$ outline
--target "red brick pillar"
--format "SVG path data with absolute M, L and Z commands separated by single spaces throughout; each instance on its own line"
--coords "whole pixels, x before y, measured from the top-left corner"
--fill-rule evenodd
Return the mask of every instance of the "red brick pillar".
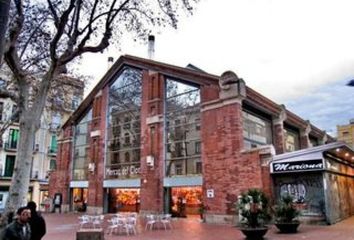
M 88 212 L 97 213 L 103 213 L 103 194 L 104 166 L 104 152 L 105 138 L 106 116 L 105 112 L 107 103 L 108 88 L 107 87 L 98 92 L 93 101 L 92 116 L 92 121 L 90 127 L 90 142 L 89 159 L 88 180 L 89 184 L 88 189 L 88 197 L 87 201 L 88 209 L 87 207 Z
M 309 138 L 309 134 L 311 131 L 311 126 L 309 122 L 308 122 L 306 126 L 306 128 L 300 130 L 300 147 L 301 149 L 305 149 L 311 147 L 312 147 L 312 145 Z
M 281 154 L 286 152 L 285 145 L 284 126 L 283 124 L 286 118 L 286 112 L 285 107 L 286 106 L 282 105 L 282 109 L 279 115 L 276 119 L 273 119 L 273 141 L 276 154 Z
M 207 212 L 205 216 L 207 222 L 223 222 L 233 220 L 233 216 L 229 214 L 230 207 L 235 199 L 230 198 L 239 194 L 242 187 L 238 185 L 240 179 L 238 173 L 246 168 L 240 163 L 242 150 L 244 145 L 243 140 L 242 107 L 242 101 L 245 96 L 245 85 L 243 81 L 235 76 L 229 76 L 234 79 L 223 81 L 224 73 L 220 80 L 219 100 L 210 100 L 202 104 L 201 123 L 202 152 L 203 170 L 203 199 L 204 203 L 207 207 Z M 207 92 L 214 92 L 210 89 L 206 88 L 202 90 L 202 97 Z M 231 82 L 231 84 L 223 85 L 226 82 Z
M 163 130 L 163 110 L 164 88 L 164 77 L 157 73 L 146 71 L 143 72 L 143 90 L 141 116 L 141 134 L 142 132 L 141 144 L 143 147 L 141 153 L 141 169 L 140 210 L 143 212 L 163 212 L 163 162 L 164 158 L 163 153 Z
M 53 199 L 55 193 L 61 193 L 63 198 L 63 210 L 69 206 L 69 199 L 68 192 L 70 181 L 70 173 L 68 170 L 70 167 L 71 158 L 72 154 L 72 143 L 73 135 L 72 126 L 69 125 L 62 131 L 58 140 L 58 150 L 56 158 L 56 170 L 50 174 L 49 183 L 49 196 Z

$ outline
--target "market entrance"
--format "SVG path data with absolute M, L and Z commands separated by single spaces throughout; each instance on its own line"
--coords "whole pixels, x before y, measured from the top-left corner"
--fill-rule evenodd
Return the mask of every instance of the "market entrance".
M 117 188 L 113 189 L 109 189 L 108 201 L 109 203 L 108 208 L 108 212 L 110 213 L 125 212 L 139 212 L 140 206 L 140 189 L 136 188 Z
M 72 207 L 74 211 L 76 211 L 85 212 L 87 208 L 87 204 L 88 190 L 87 188 L 73 188 L 72 191 L 72 197 L 73 195 L 72 202 Z
M 195 187 L 176 187 L 170 188 L 166 191 L 170 191 L 170 211 L 174 217 L 185 217 L 188 215 L 197 215 L 201 212 L 199 210 L 202 203 L 202 189 L 199 185 Z

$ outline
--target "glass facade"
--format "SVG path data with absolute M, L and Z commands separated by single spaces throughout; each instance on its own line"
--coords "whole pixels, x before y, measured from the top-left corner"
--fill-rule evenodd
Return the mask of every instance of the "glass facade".
M 167 79 L 166 84 L 165 118 L 165 123 L 166 135 L 165 139 L 166 159 L 166 168 L 165 170 L 166 176 L 189 175 L 201 174 L 201 154 L 200 121 L 200 91 L 198 87 L 189 85 L 179 82 L 173 80 Z
M 140 117 L 142 94 L 142 72 L 139 70 L 131 68 L 125 68 L 109 88 L 108 118 L 107 125 L 107 133 L 106 164 L 105 175 L 106 179 L 115 178 L 119 178 L 123 179 L 130 178 L 137 178 L 140 174 L 140 132 L 141 128 Z
M 89 161 L 89 154 L 90 147 L 89 143 L 90 135 L 90 129 L 92 118 L 92 110 L 90 109 L 89 111 L 80 122 L 76 125 L 75 130 L 74 150 L 73 173 L 73 180 L 87 180 L 88 167 Z
M 272 144 L 272 128 L 271 121 L 256 115 L 247 111 L 243 111 L 242 113 L 243 121 L 243 131 L 244 143 L 245 149 L 248 149 L 255 148 L 261 145 Z

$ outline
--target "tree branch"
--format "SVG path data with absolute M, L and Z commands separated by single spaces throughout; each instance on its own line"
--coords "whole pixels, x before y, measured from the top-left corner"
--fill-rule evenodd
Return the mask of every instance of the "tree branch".
M 55 63 L 58 61 L 56 53 L 57 45 L 64 32 L 65 28 L 69 18 L 70 13 L 71 13 L 75 6 L 75 0 L 71 0 L 69 5 L 68 7 L 63 13 L 58 22 L 57 29 L 57 31 L 50 44 L 50 56 L 54 64 Z

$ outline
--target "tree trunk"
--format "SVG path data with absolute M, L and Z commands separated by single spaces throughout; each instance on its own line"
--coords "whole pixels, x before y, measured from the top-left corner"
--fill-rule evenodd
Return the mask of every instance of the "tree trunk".
M 9 196 L 6 205 L 7 211 L 16 211 L 17 208 L 26 204 L 27 202 L 27 195 L 29 188 L 29 183 L 33 153 L 34 135 L 36 131 L 36 118 L 32 118 L 29 116 L 23 116 L 20 125 L 19 131 L 20 135 L 17 153 L 15 165 L 10 188 L 9 192 Z M 25 115 L 32 115 L 29 112 Z
M 7 27 L 8 20 L 9 14 L 10 4 L 10 0 L 0 0 L 0 65 L 1 67 L 4 52 L 5 44 L 5 35 Z

